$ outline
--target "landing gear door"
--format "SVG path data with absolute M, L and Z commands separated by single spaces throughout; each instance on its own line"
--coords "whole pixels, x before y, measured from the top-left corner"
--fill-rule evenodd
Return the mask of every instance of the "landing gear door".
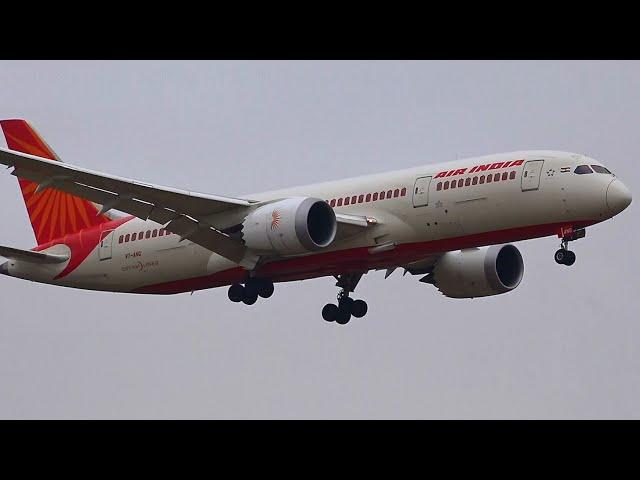
M 100 260 L 107 260 L 112 258 L 112 254 L 114 231 L 112 230 L 110 231 L 106 231 L 101 233 L 101 239 L 99 247 L 99 256 Z
M 526 162 L 523 170 L 522 177 L 522 191 L 536 190 L 539 188 L 541 171 L 543 166 L 544 160 L 534 160 Z
M 430 185 L 432 178 L 431 176 L 425 176 L 417 179 L 414 186 L 413 195 L 413 207 L 419 207 L 428 205 L 428 201 L 429 191 Z

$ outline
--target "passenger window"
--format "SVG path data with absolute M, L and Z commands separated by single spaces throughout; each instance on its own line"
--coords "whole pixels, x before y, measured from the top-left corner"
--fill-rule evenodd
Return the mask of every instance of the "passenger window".
M 119 244 L 122 244 L 124 240 L 124 235 L 121 235 L 119 238 Z
M 343 199 L 341 198 L 340 197 L 337 201 L 337 206 L 339 207 L 343 205 Z
M 509 175 L 509 178 L 512 180 L 516 178 L 516 173 L 515 171 L 511 171 Z
M 373 195 L 373 201 L 377 201 L 378 199 L 378 194 L 376 191 Z
M 445 189 L 443 190 L 447 190 L 449 187 L 449 181 L 445 181 L 444 184 L 443 188 Z
M 440 191 L 442 188 L 442 182 L 438 182 L 437 186 L 436 190 L 437 188 L 437 191 Z
M 401 193 L 400 194 L 402 197 L 406 196 L 407 188 L 405 187 L 401 189 Z
M 471 182 L 471 180 L 469 177 L 465 179 L 465 186 L 469 186 Z
M 142 240 L 144 237 L 144 232 L 139 232 L 138 237 L 139 240 Z
M 148 239 L 151 237 L 151 232 L 150 230 L 146 232 L 145 238 Z
M 392 198 L 392 190 L 388 190 L 386 196 L 387 199 Z
M 335 207 L 336 203 L 336 200 L 334 199 L 333 198 L 330 202 L 330 206 L 333 207 Z
M 369 193 L 367 194 L 366 195 L 365 202 L 370 202 L 371 200 L 371 194 Z
M 498 173 L 497 172 L 494 176 L 494 182 L 498 182 L 500 179 L 500 174 Z
M 155 238 L 156 238 L 158 234 L 158 230 L 156 229 L 155 228 L 152 232 L 152 237 Z
M 478 181 L 478 177 L 476 176 L 474 176 L 472 180 L 472 185 L 477 185 Z
M 137 237 L 137 233 L 133 233 L 135 234 L 132 234 L 131 241 L 136 241 Z
M 574 173 L 579 174 L 589 174 L 594 173 L 588 165 L 579 165 L 574 171 Z
M 598 165 L 591 165 L 591 167 L 596 173 L 609 174 L 613 174 L 608 169 L 602 166 Z
M 394 194 L 394 198 L 396 198 L 400 196 L 400 191 L 399 189 L 395 189 Z
M 507 180 L 508 178 L 508 174 L 509 173 L 505 172 L 503 173 L 502 174 L 502 180 Z
M 493 176 L 489 174 L 490 175 L 487 175 L 486 183 L 487 181 L 487 183 L 491 183 L 492 181 Z
M 350 204 L 350 197 L 345 197 L 344 201 L 344 205 L 346 206 Z
M 380 192 L 380 198 L 379 196 L 380 200 L 386 199 L 385 198 L 385 192 L 383 191 L 384 192 Z
M 360 195 L 358 198 L 358 203 L 363 203 L 364 199 L 364 195 Z
M 130 234 L 126 234 L 125 239 L 125 243 L 130 241 Z
M 457 183 L 458 182 L 454 180 L 452 181 L 451 182 L 451 187 L 452 189 L 456 188 Z
M 485 176 L 483 175 L 481 175 L 479 179 L 479 183 L 482 184 L 486 183 L 485 182 Z
M 458 180 L 458 186 L 459 188 L 463 186 L 464 182 L 464 181 L 465 180 L 462 179 Z

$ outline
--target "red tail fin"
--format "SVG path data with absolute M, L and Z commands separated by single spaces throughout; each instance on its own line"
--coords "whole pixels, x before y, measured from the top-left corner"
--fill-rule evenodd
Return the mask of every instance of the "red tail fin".
M 67 234 L 75 233 L 82 229 L 110 221 L 109 217 L 99 214 L 99 210 L 92 202 L 52 188 L 48 188 L 36 193 L 37 184 L 24 179 L 18 178 L 23 197 L 38 244 L 42 245 Z M 9 149 L 53 160 L 61 161 L 56 154 L 26 121 L 17 119 L 0 120 L 1 126 Z

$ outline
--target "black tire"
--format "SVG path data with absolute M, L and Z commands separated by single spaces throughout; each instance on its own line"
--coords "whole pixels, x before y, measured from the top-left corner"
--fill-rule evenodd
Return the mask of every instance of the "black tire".
M 258 297 L 257 293 L 250 296 L 248 294 L 247 296 L 245 291 L 245 297 L 242 300 L 243 303 L 247 305 L 252 305 L 257 302 Z
M 274 292 L 274 283 L 268 280 L 263 280 L 260 284 L 258 289 L 258 293 L 260 297 L 264 298 L 268 298 L 272 296 Z
M 368 307 L 366 302 L 362 300 L 355 300 L 351 305 L 351 313 L 354 317 L 359 318 L 361 318 L 365 316 L 368 310 Z
M 244 297 L 244 292 L 245 290 L 243 286 L 239 284 L 234 284 L 229 287 L 228 294 L 229 299 L 233 302 L 237 303 L 242 301 Z
M 322 311 L 322 315 L 323 319 L 329 322 L 332 322 L 336 320 L 339 314 L 339 311 L 337 305 L 333 304 L 327 304 L 323 307 Z
M 564 263 L 566 266 L 570 266 L 574 264 L 576 260 L 576 256 L 574 252 L 570 251 L 566 251 L 566 253 Z
M 251 279 L 252 280 L 248 280 L 245 284 L 244 291 L 244 296 L 251 299 L 255 296 L 257 299 L 259 288 L 259 286 L 255 280 Z
M 338 310 L 338 312 L 335 322 L 341 325 L 345 325 L 346 324 L 350 321 L 351 315 L 349 312 L 341 311 L 343 310 Z
M 554 256 L 554 260 L 559 264 L 565 264 L 567 250 L 560 249 L 555 252 Z
M 336 322 L 342 325 L 348 323 L 351 317 L 351 307 L 353 300 L 347 297 L 341 301 L 338 306 L 338 314 L 336 318 Z
M 353 306 L 354 301 L 352 298 L 348 297 L 344 297 L 339 301 L 338 306 L 339 308 L 349 312 L 351 312 L 352 304 Z

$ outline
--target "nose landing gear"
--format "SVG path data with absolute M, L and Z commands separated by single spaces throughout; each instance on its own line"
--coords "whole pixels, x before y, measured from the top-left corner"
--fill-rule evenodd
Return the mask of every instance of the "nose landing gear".
M 237 303 L 241 302 L 247 305 L 252 305 L 257 301 L 258 297 L 268 298 L 274 293 L 274 286 L 272 280 L 264 279 L 251 278 L 246 281 L 244 286 L 238 283 L 231 285 L 228 291 L 228 296 L 231 301 Z
M 355 300 L 349 297 L 349 294 L 354 291 L 357 284 L 362 276 L 362 272 L 358 274 L 344 274 L 337 277 L 338 281 L 335 285 L 341 287 L 341 289 L 337 296 L 338 304 L 326 304 L 322 310 L 323 319 L 329 322 L 334 322 L 343 325 L 349 322 L 352 317 L 360 318 L 367 314 L 368 307 L 365 301 L 359 299 Z
M 574 264 L 576 259 L 575 253 L 569 250 L 565 246 L 556 251 L 554 255 L 554 260 L 555 258 L 556 263 L 565 265 L 570 266 Z
M 576 260 L 576 254 L 568 249 L 568 243 L 579 239 L 585 237 L 586 231 L 584 228 L 576 230 L 570 228 L 564 229 L 564 228 L 560 230 L 559 236 L 562 238 L 560 249 L 555 252 L 554 256 L 554 260 L 559 264 L 570 266 L 574 264 Z

